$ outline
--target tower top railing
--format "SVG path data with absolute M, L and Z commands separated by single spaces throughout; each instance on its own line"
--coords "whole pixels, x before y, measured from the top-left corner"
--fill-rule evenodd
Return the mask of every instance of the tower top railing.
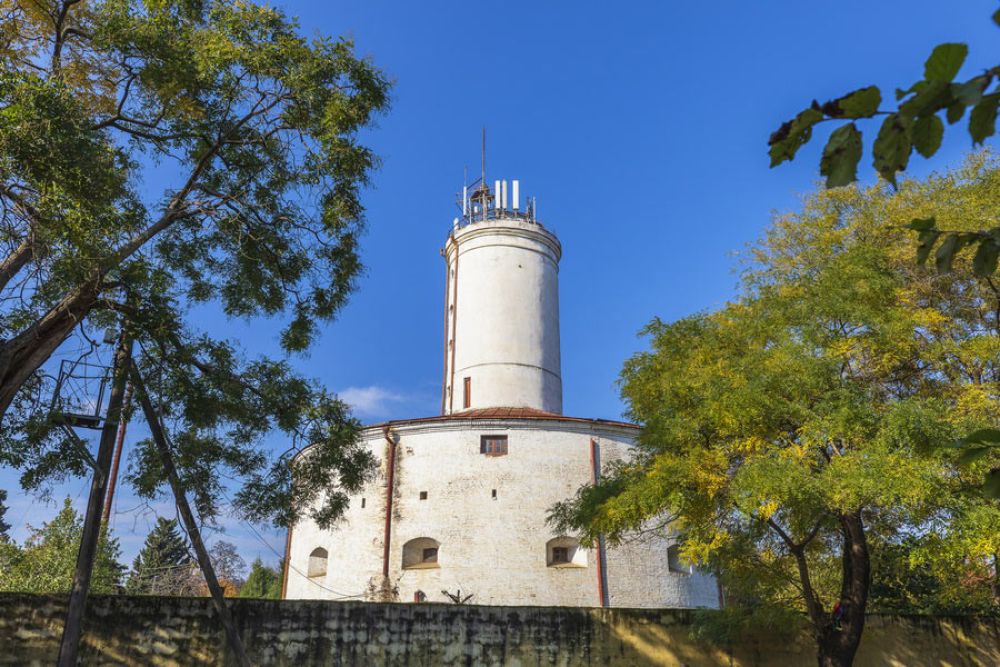
M 519 181 L 496 180 L 492 187 L 480 178 L 463 187 L 462 191 L 456 195 L 456 204 L 461 213 L 455 220 L 453 226 L 458 229 L 477 222 L 510 219 L 524 221 L 541 226 L 537 218 L 537 198 L 525 196 L 522 206 Z

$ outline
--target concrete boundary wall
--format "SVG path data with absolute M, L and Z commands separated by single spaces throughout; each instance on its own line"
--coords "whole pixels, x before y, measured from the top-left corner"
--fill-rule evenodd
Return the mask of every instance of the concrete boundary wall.
M 588 665 L 728 665 L 816 665 L 813 648 L 808 639 L 771 645 L 740 646 L 731 651 L 712 647 L 691 640 L 691 610 L 656 610 L 462 606 L 438 604 L 385 604 L 348 602 L 234 600 L 230 601 L 254 665 L 308 667 L 322 665 L 395 666 L 508 665 L 514 667 Z M 92 596 L 88 609 L 82 665 L 222 666 L 232 664 L 208 598 Z M 1000 619 L 961 617 L 906 617 L 871 616 L 857 665 L 958 666 L 1000 665 Z M 65 609 L 65 598 L 0 592 L 0 665 L 49 665 L 55 662 Z

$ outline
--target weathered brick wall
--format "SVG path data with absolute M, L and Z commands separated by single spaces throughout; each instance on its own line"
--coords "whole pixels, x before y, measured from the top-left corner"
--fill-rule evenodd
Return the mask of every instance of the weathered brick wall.
M 554 666 L 585 665 L 724 665 L 736 667 L 755 665 L 815 665 L 815 657 L 808 639 L 778 645 L 742 646 L 732 652 L 703 645 L 690 640 L 691 611 L 389 604 L 346 602 L 233 600 L 232 607 L 254 665 L 300 667 L 324 665 L 405 665 L 409 667 L 464 665 Z M 91 599 L 84 639 L 83 665 L 228 665 L 228 651 L 208 599 L 96 596 Z M 1000 665 L 1000 619 L 898 617 L 871 617 L 857 665 L 956 666 Z M 63 598 L 0 593 L 0 665 L 51 665 L 55 661 L 65 607 Z

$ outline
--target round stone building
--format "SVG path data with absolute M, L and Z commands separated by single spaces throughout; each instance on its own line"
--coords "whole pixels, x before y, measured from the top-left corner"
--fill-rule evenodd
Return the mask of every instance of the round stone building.
M 563 416 L 559 323 L 558 271 L 562 248 L 557 238 L 536 219 L 534 201 L 521 203 L 518 181 L 478 182 L 461 194 L 462 217 L 457 219 L 441 253 L 445 259 L 444 349 L 441 415 L 393 421 L 364 428 L 361 438 L 381 462 L 379 474 L 363 491 L 351 497 L 349 509 L 333 530 L 322 530 L 307 519 L 290 529 L 283 597 L 290 599 L 357 599 L 450 602 L 497 605 L 660 607 L 717 607 L 716 581 L 683 562 L 669 536 L 652 537 L 613 547 L 602 543 L 584 549 L 573 536 L 555 534 L 545 520 L 550 507 L 599 477 L 602 463 L 627 457 L 637 431 L 633 423 Z

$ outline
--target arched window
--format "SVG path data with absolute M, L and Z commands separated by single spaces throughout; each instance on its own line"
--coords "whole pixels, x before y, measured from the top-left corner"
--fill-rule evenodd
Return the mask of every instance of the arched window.
M 405 569 L 426 569 L 439 567 L 439 551 L 440 543 L 432 538 L 423 537 L 410 540 L 403 545 L 402 566 Z
M 587 567 L 587 550 L 581 547 L 576 539 L 563 536 L 550 539 L 546 544 L 546 563 L 548 567 Z
M 679 544 L 674 544 L 669 546 L 667 550 L 668 560 L 668 568 L 671 573 L 682 574 L 691 574 L 693 569 L 690 563 L 688 563 L 682 558 Z
M 323 577 L 327 574 L 328 560 L 328 551 L 322 547 L 318 547 L 310 553 L 308 564 L 307 573 L 307 577 Z

